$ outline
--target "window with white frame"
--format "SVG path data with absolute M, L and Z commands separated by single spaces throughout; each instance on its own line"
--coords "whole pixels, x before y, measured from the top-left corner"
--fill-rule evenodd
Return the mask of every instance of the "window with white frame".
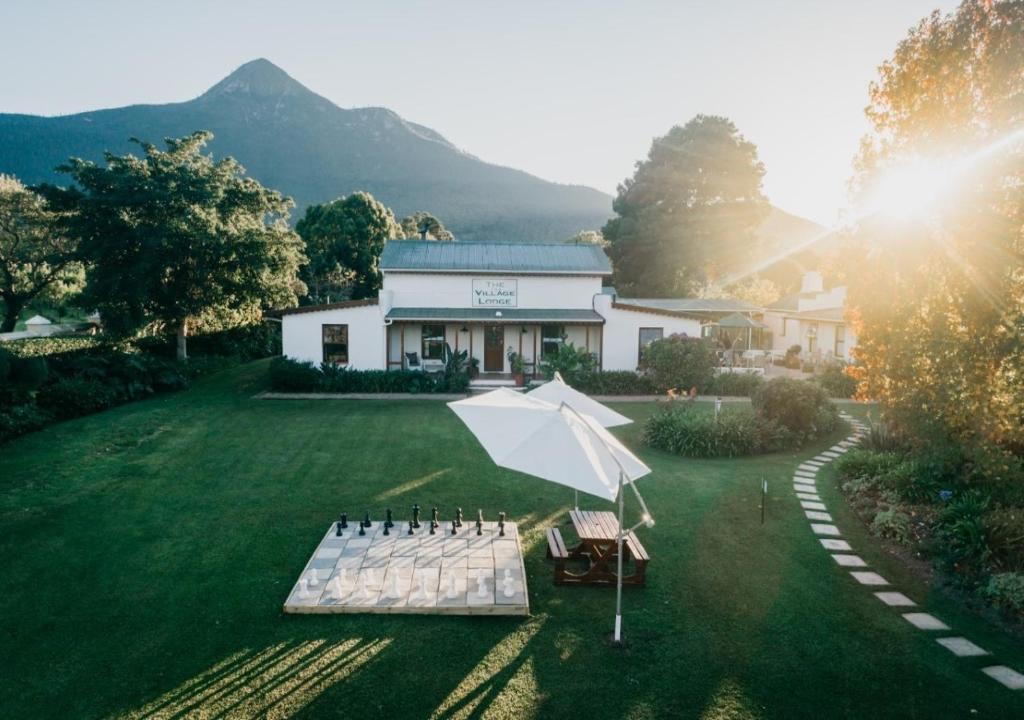
M 835 329 L 834 354 L 837 358 L 845 358 L 845 325 L 838 325 Z
M 422 325 L 422 332 L 421 354 L 423 359 L 428 360 L 442 360 L 445 340 L 445 330 L 444 325 Z
M 545 357 L 550 353 L 556 352 L 563 343 L 565 339 L 565 329 L 563 325 L 545 324 L 541 326 L 541 357 Z

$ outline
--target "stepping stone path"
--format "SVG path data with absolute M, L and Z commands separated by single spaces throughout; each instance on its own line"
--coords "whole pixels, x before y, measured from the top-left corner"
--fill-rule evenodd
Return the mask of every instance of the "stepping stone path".
M 793 487 L 801 507 L 810 523 L 811 529 L 825 550 L 830 551 L 832 557 L 841 568 L 868 568 L 868 563 L 854 552 L 848 541 L 841 538 L 842 534 L 818 494 L 815 484 L 818 470 L 857 446 L 867 432 L 866 425 L 842 411 L 839 416 L 852 427 L 853 431 L 848 437 L 810 460 L 802 461 L 794 472 Z M 990 654 L 967 638 L 958 636 L 936 637 L 936 642 L 958 657 L 976 657 Z M 991 665 L 981 671 L 1010 690 L 1024 690 L 1024 675 L 1005 665 Z M 902 617 L 919 630 L 941 634 L 951 629 L 940 619 L 926 612 L 903 612 Z M 913 600 L 902 593 L 893 590 L 874 592 L 875 597 L 886 606 L 896 608 L 911 608 L 917 606 Z M 850 575 L 860 584 L 866 586 L 889 586 L 888 581 L 877 573 L 866 569 L 850 570 Z

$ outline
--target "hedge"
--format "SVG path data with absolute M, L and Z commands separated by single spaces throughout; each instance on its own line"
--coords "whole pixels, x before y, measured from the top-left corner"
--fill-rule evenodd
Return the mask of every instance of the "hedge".
M 734 457 L 776 451 L 787 447 L 791 440 L 790 434 L 775 423 L 757 416 L 750 408 L 724 408 L 718 417 L 688 403 L 678 403 L 656 414 L 646 422 L 643 438 L 646 445 L 688 457 L 701 458 Z
M 468 386 L 468 375 L 461 373 L 454 375 L 407 370 L 355 370 L 328 364 L 320 366 L 279 356 L 271 362 L 269 374 L 271 389 L 278 392 L 361 393 L 411 393 L 418 394 L 464 392 Z

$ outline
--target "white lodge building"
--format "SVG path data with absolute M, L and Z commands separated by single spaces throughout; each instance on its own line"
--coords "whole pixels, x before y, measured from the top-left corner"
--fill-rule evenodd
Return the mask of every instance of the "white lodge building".
M 521 354 L 528 373 L 538 371 L 536 364 L 564 340 L 592 353 L 604 370 L 636 370 L 642 345 L 677 332 L 700 338 L 701 314 L 646 306 L 640 301 L 617 298 L 601 285 L 612 269 L 603 249 L 596 245 L 472 243 L 395 240 L 387 243 L 379 261 L 384 283 L 379 298 L 289 309 L 282 312 L 283 355 L 297 360 L 336 363 L 355 369 L 399 369 L 420 363 L 424 368 L 441 367 L 445 342 L 479 360 L 480 375 L 510 373 L 509 351 Z

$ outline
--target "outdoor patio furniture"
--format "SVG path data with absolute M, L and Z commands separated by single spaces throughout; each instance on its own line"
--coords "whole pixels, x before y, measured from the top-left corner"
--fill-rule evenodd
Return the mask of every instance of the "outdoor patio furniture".
M 616 584 L 617 541 L 619 525 L 615 513 L 604 511 L 588 511 L 572 510 L 569 515 L 580 543 L 572 547 L 567 546 L 557 528 L 547 529 L 548 548 L 547 557 L 555 560 L 554 581 L 556 585 L 595 585 L 612 586 Z M 650 557 L 634 533 L 631 531 L 625 534 L 623 562 L 633 561 L 633 571 L 629 574 L 623 573 L 622 585 L 645 586 L 646 567 Z M 572 571 L 567 566 L 571 560 L 584 560 L 587 568 L 581 572 Z
M 415 370 L 422 370 L 423 368 L 417 352 L 405 352 L 406 362 L 406 369 Z

